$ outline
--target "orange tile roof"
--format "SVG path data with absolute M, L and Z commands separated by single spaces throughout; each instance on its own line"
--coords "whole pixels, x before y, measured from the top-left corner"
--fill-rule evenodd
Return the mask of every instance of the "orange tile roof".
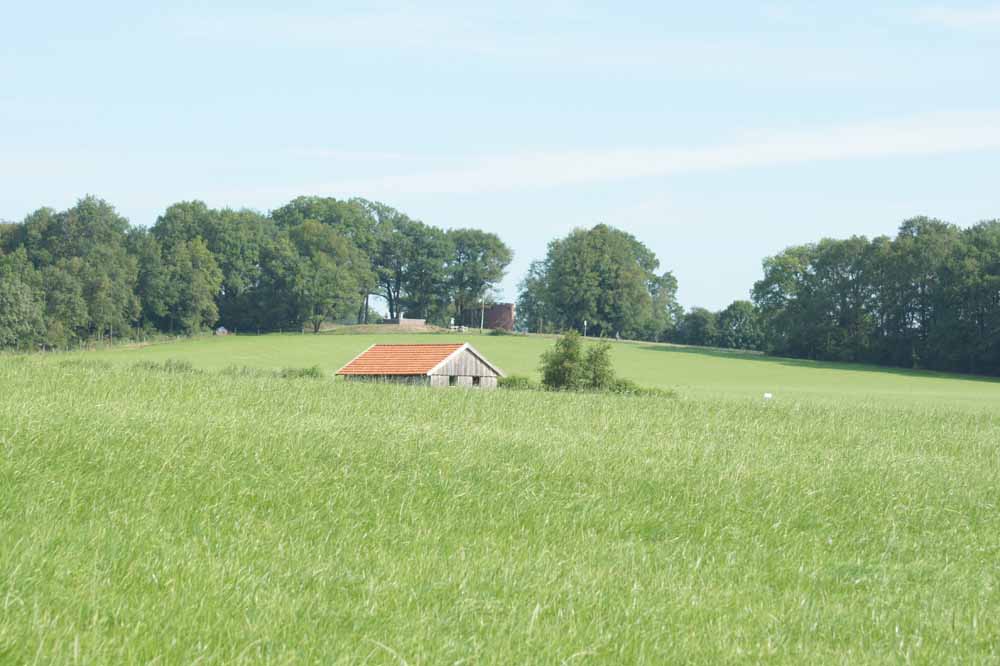
M 465 345 L 460 344 L 378 344 L 374 345 L 354 359 L 338 371 L 337 375 L 424 375 Z

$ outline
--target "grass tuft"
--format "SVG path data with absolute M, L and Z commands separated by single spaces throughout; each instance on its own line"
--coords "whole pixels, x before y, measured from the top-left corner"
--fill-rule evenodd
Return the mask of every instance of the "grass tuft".
M 322 379 L 326 377 L 323 372 L 318 366 L 314 366 L 303 368 L 283 368 L 276 375 L 284 379 Z

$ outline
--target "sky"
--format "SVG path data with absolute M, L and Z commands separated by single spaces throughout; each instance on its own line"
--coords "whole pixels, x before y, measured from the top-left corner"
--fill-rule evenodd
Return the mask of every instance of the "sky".
M 867 2 L 730 3 L 650 2 L 614 3 L 510 1 L 491 7 L 474 3 L 139 2 L 31 3 L 0 1 L 0 220 L 17 221 L 42 205 L 64 210 L 87 193 L 105 198 L 134 224 L 151 225 L 170 203 L 198 198 L 211 206 L 271 210 L 302 194 L 380 200 L 430 224 L 447 228 L 474 227 L 497 233 L 516 253 L 498 296 L 511 301 L 530 261 L 543 258 L 549 241 L 577 228 L 605 222 L 634 234 L 678 277 L 681 304 L 718 309 L 748 294 L 765 258 L 790 245 L 832 237 L 891 235 L 905 218 L 926 214 L 965 226 L 1000 214 L 1000 2 L 938 3 Z

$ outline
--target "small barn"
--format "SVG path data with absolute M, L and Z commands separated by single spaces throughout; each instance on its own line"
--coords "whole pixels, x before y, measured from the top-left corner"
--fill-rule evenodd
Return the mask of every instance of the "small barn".
M 348 380 L 377 381 L 445 387 L 452 386 L 492 389 L 497 387 L 498 378 L 504 376 L 503 372 L 467 343 L 455 344 L 374 344 L 339 370 L 336 374 Z

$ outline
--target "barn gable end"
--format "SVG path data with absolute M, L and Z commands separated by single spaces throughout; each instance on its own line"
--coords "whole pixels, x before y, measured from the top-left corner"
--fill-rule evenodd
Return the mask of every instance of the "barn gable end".
M 453 354 L 427 374 L 434 376 L 452 376 L 465 377 L 469 376 L 490 377 L 502 376 L 500 372 L 474 352 L 470 347 L 466 346 Z

